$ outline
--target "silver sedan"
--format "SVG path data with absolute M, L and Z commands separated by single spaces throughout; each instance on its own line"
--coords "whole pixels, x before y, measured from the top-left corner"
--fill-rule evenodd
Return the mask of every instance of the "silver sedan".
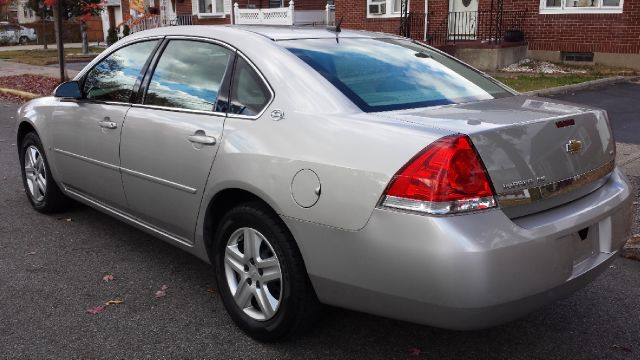
M 265 342 L 281 339 L 311 325 L 322 303 L 449 329 L 475 329 L 507 322 L 584 286 L 607 267 L 630 233 L 630 184 L 615 164 L 615 145 L 605 111 L 574 104 L 520 95 L 502 84 L 435 49 L 392 35 L 335 29 L 189 26 L 164 28 L 136 33 L 114 44 L 69 82 L 60 85 L 53 96 L 34 100 L 19 109 L 17 139 L 26 192 L 33 207 L 44 214 L 63 210 L 72 199 L 99 209 L 213 264 L 220 294 L 233 320 L 250 335 Z

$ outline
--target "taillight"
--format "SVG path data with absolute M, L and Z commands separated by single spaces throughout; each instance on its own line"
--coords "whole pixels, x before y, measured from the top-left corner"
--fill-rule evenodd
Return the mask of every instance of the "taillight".
M 423 213 L 440 215 L 491 208 L 496 206 L 495 194 L 490 182 L 485 168 L 476 150 L 467 135 L 451 135 L 439 139 L 428 146 L 418 154 L 396 173 L 387 188 L 381 202 L 381 206 Z

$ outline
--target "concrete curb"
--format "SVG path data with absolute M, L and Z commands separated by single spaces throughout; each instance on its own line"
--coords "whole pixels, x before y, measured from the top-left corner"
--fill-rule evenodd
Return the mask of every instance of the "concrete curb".
M 536 96 L 544 96 L 549 95 L 566 93 L 574 91 L 614 84 L 623 82 L 627 82 L 635 80 L 640 78 L 640 77 L 636 76 L 616 76 L 614 77 L 610 77 L 599 79 L 589 81 L 581 83 L 550 88 L 530 91 L 522 93 L 523 95 Z
M 31 99 L 38 97 L 40 97 L 40 95 L 34 94 L 32 93 L 19 90 L 12 89 L 6 88 L 0 88 L 0 92 L 14 95 L 26 98 Z

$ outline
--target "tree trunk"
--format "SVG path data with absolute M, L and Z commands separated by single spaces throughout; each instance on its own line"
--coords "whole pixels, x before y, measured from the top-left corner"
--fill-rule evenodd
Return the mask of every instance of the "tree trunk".
M 58 57 L 60 72 L 60 81 L 63 82 L 67 80 L 66 70 L 65 66 L 63 37 L 62 34 L 63 30 L 62 23 L 62 16 L 64 7 L 63 0 L 58 0 L 57 5 L 53 7 L 54 23 L 54 27 L 57 47 Z
M 46 8 L 43 3 L 42 6 L 41 18 L 42 22 L 42 30 L 43 28 L 42 34 L 43 46 L 43 50 L 48 50 L 47 38 L 46 23 Z
M 82 54 L 88 54 L 89 52 L 89 48 L 87 34 L 87 25 L 85 21 L 82 21 L 80 26 L 81 28 L 82 48 Z

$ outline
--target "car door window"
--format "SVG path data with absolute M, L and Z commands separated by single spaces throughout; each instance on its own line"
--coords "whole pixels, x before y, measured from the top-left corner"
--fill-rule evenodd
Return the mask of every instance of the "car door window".
M 232 51 L 222 46 L 211 43 L 187 40 L 172 40 L 168 44 L 161 56 L 155 69 L 143 104 L 192 110 L 213 111 L 217 96 L 231 57 Z
M 157 40 L 141 42 L 129 45 L 116 51 L 105 58 L 88 73 L 85 79 L 83 90 L 86 98 L 92 100 L 120 102 L 129 102 L 136 81 L 140 75 L 146 61 L 159 41 Z
M 260 113 L 267 105 L 271 99 L 271 94 L 268 88 L 262 79 L 254 69 L 242 57 L 238 57 L 233 77 L 231 93 L 231 103 L 230 112 L 236 114 L 248 116 L 254 116 Z

